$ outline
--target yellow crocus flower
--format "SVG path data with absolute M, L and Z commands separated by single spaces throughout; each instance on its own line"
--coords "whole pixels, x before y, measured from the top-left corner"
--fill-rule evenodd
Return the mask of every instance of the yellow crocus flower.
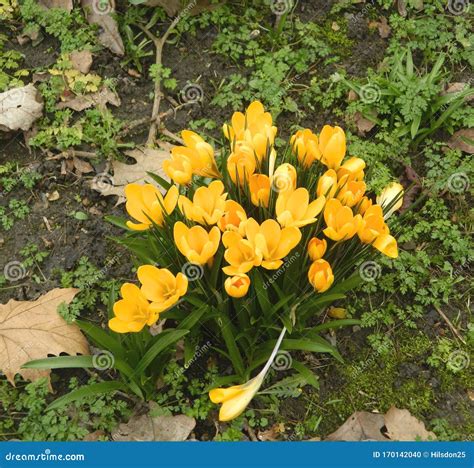
M 385 219 L 389 218 L 394 212 L 399 210 L 403 204 L 403 200 L 404 188 L 400 183 L 394 182 L 387 186 L 382 190 L 381 194 L 376 197 L 376 201 L 378 205 L 382 206 L 384 211 L 384 215 Z M 394 202 L 397 198 L 397 202 L 388 210 L 388 206 Z
M 308 277 L 309 281 L 316 291 L 320 293 L 324 292 L 330 288 L 334 281 L 334 276 L 330 265 L 325 259 L 314 260 L 308 272 Z
M 299 188 L 292 192 L 280 193 L 276 203 L 276 211 L 277 219 L 282 227 L 301 227 L 316 222 L 316 216 L 321 212 L 324 207 L 326 199 L 323 195 L 310 203 L 309 202 L 309 192 L 304 188 Z
M 249 188 L 251 197 L 251 201 L 255 206 L 259 206 L 268 207 L 271 186 L 269 177 L 263 174 L 253 174 L 249 179 Z
M 233 182 L 242 186 L 255 171 L 256 167 L 256 160 L 252 148 L 247 144 L 241 141 L 237 141 L 234 150 L 230 155 L 227 161 L 227 170 Z
M 116 333 L 140 332 L 146 325 L 152 326 L 158 320 L 158 314 L 150 309 L 150 304 L 137 285 L 130 283 L 124 283 L 121 288 L 121 293 L 122 299 L 116 302 L 113 307 L 114 317 L 109 320 L 109 328 Z
M 215 225 L 224 214 L 227 193 L 224 193 L 224 185 L 219 179 L 210 183 L 207 187 L 201 186 L 195 191 L 192 203 L 186 196 L 180 196 L 178 202 L 181 210 L 185 216 L 189 219 L 204 225 Z
M 186 185 L 190 183 L 192 179 L 193 173 L 192 165 L 190 159 L 185 155 L 174 147 L 171 152 L 171 159 L 165 160 L 163 162 L 163 169 L 167 176 L 176 183 L 180 185 Z
M 221 176 L 218 170 L 214 156 L 214 151 L 211 145 L 204 141 L 204 139 L 196 133 L 189 130 L 183 130 L 181 134 L 187 149 L 186 154 L 190 161 L 193 169 L 193 173 L 205 177 L 221 177 Z
M 219 228 L 223 231 L 236 231 L 243 234 L 243 223 L 247 220 L 247 216 L 245 211 L 243 207 L 238 203 L 233 200 L 226 200 L 224 207 L 224 212 L 222 216 L 217 223 Z
M 318 197 L 324 196 L 328 199 L 334 197 L 335 194 L 338 188 L 338 180 L 336 172 L 332 169 L 328 169 L 325 173 L 321 175 L 318 181 L 317 188 L 316 192 Z
M 266 364 L 260 373 L 255 377 L 243 384 L 225 388 L 219 388 L 213 389 L 209 392 L 209 396 L 212 402 L 218 404 L 222 404 L 219 413 L 219 420 L 223 422 L 232 420 L 239 416 L 245 410 L 247 406 L 259 390 L 270 368 L 281 345 L 283 339 L 287 329 L 284 327 Z
M 189 228 L 183 223 L 179 221 L 174 224 L 174 241 L 179 251 L 191 262 L 196 264 L 203 265 L 212 260 L 219 246 L 220 238 L 220 231 L 217 226 L 213 227 L 208 233 L 202 226 L 194 226 Z
M 146 298 L 151 301 L 150 310 L 155 313 L 158 314 L 166 310 L 176 304 L 182 296 L 186 294 L 188 285 L 188 279 L 183 273 L 179 273 L 175 276 L 166 268 L 160 269 L 152 265 L 143 265 L 138 268 L 137 273 L 138 278 L 142 285 L 141 291 Z
M 389 257 L 394 259 L 398 257 L 398 248 L 396 239 L 392 236 L 388 234 L 380 234 L 375 240 L 372 244 L 375 248 L 385 255 Z
M 376 238 L 382 234 L 389 234 L 389 229 L 384 220 L 382 208 L 378 205 L 373 205 L 368 208 L 365 212 L 363 217 L 363 221 L 358 231 L 358 235 L 360 239 L 363 243 L 371 244 Z
M 319 148 L 321 152 L 321 162 L 325 164 L 328 168 L 337 169 L 339 168 L 346 152 L 346 137 L 343 129 L 337 126 L 333 127 L 329 125 L 325 125 L 322 130 L 319 136 Z
M 293 153 L 295 153 L 300 163 L 303 167 L 308 168 L 312 165 L 315 160 L 321 160 L 321 153 L 319 149 L 319 144 L 318 137 L 309 129 L 305 129 L 303 130 L 298 130 L 291 138 L 290 143 L 292 146 Z
M 322 258 L 327 249 L 327 242 L 324 238 L 323 240 L 314 237 L 312 238 L 311 238 L 308 244 L 308 254 L 311 260 L 313 261 L 318 260 Z
M 257 251 L 252 243 L 248 240 L 241 237 L 237 232 L 231 231 L 226 231 L 222 237 L 222 241 L 226 249 L 224 257 L 229 264 L 230 265 L 222 268 L 222 269 L 225 274 L 232 276 L 249 272 L 254 266 L 259 266 L 262 261 L 262 256 L 261 252 Z
M 362 218 L 360 214 L 354 215 L 351 208 L 342 205 L 340 201 L 336 199 L 330 199 L 326 204 L 324 212 L 324 217 L 327 227 L 323 232 L 329 238 L 335 241 L 347 240 L 355 235 L 362 223 Z
M 260 226 L 255 219 L 249 218 L 245 225 L 246 238 L 250 241 L 258 255 L 261 255 L 263 259 L 261 265 L 265 268 L 270 270 L 277 269 L 283 264 L 282 259 L 298 244 L 301 239 L 301 233 L 299 229 L 295 227 L 287 227 L 282 229 L 278 223 L 272 219 L 265 220 Z
M 351 207 L 355 206 L 362 198 L 366 190 L 366 185 L 364 181 L 349 180 L 342 185 L 336 196 L 336 198 L 340 200 L 342 204 L 346 206 Z
M 224 285 L 226 291 L 228 295 L 235 298 L 239 298 L 243 297 L 247 294 L 250 284 L 250 278 L 245 274 L 237 274 L 233 276 L 226 279 Z
M 149 229 L 153 223 L 163 226 L 165 214 L 171 214 L 175 208 L 179 194 L 176 186 L 171 187 L 164 198 L 159 190 L 156 186 L 149 184 L 142 185 L 133 183 L 135 184 L 129 184 L 125 187 L 126 205 L 126 209 L 130 216 L 139 222 L 139 224 L 129 221 L 125 222 L 130 229 L 140 231 Z
M 355 157 L 351 157 L 341 165 L 337 172 L 338 179 L 341 181 L 345 176 L 347 180 L 354 180 L 358 181 L 364 179 L 364 168 L 366 167 L 366 163 L 363 159 Z

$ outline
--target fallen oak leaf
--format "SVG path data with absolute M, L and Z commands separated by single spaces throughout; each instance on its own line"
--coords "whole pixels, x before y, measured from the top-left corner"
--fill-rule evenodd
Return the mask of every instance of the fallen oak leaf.
M 13 88 L 0 94 L 0 130 L 6 131 L 25 130 L 29 130 L 35 121 L 42 116 L 43 106 L 42 100 L 37 90 L 32 83 L 23 87 Z
M 67 323 L 57 312 L 57 307 L 63 303 L 69 304 L 78 292 L 78 289 L 70 288 L 65 289 L 55 288 L 34 301 L 17 301 L 12 299 L 6 304 L 0 304 L 0 369 L 11 384 L 15 385 L 14 378 L 16 374 L 20 374 L 23 378 L 32 381 L 46 377 L 50 387 L 50 369 L 24 369 L 20 366 L 31 360 L 46 358 L 50 355 L 57 355 L 64 353 L 71 355 L 81 354 L 88 355 L 89 351 L 87 340 L 76 325 Z
M 37 0 L 40 5 L 49 9 L 52 8 L 61 8 L 66 10 L 70 12 L 73 8 L 73 0 Z
M 122 39 L 120 35 L 116 21 L 111 15 L 115 10 L 115 0 L 109 0 L 106 2 L 100 2 L 100 0 L 81 0 L 81 4 L 85 12 L 87 21 L 91 24 L 96 24 L 100 27 L 99 38 L 99 42 L 114 53 L 120 56 L 124 56 L 124 47 Z
M 381 414 L 360 411 L 352 414 L 343 424 L 339 429 L 327 436 L 325 440 L 334 441 L 365 441 L 369 440 L 376 441 L 384 441 L 388 440 L 383 435 L 381 431 L 385 424 L 383 415 Z
M 159 141 L 160 149 L 155 149 L 143 147 L 124 153 L 135 160 L 137 164 L 127 164 L 114 160 L 112 163 L 113 177 L 108 177 L 104 175 L 96 177 L 92 182 L 91 188 L 99 192 L 104 196 L 117 195 L 119 198 L 116 205 L 125 202 L 125 195 L 124 191 L 126 184 L 133 183 L 143 184 L 147 182 L 157 185 L 146 172 L 151 172 L 157 174 L 166 180 L 169 180 L 162 168 L 162 164 L 163 160 L 168 159 L 170 154 L 171 145 Z
M 144 414 L 139 416 L 133 415 L 127 423 L 121 423 L 117 429 L 112 434 L 112 439 L 116 441 L 185 441 L 189 436 L 196 424 L 195 419 L 182 414 L 174 416 L 170 415 L 152 416 L 149 414 Z
M 458 131 L 453 134 L 451 138 L 448 142 L 448 146 L 452 149 L 458 149 L 463 152 L 470 154 L 474 154 L 474 128 L 470 128 L 468 129 L 463 129 Z
M 399 409 L 394 406 L 393 405 L 384 416 L 385 424 L 387 431 L 387 436 L 392 440 L 402 441 L 429 440 L 436 440 L 436 437 L 434 433 L 426 430 L 424 423 L 415 417 L 406 409 Z
M 63 101 L 57 104 L 56 108 L 60 109 L 69 108 L 78 112 L 97 105 L 100 109 L 104 109 L 108 103 L 118 107 L 121 103 L 119 96 L 114 92 L 105 86 L 103 86 L 99 91 L 92 93 L 81 95 L 73 95 L 69 96 Z

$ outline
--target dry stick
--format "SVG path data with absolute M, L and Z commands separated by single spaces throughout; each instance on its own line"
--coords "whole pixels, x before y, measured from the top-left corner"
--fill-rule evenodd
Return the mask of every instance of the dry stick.
M 456 336 L 465 346 L 466 342 L 462 337 L 459 332 L 454 326 L 448 317 L 436 306 L 434 306 L 435 309 L 439 314 L 445 321 L 455 336 Z
M 161 88 L 161 79 L 159 75 L 155 78 L 154 93 L 154 100 L 153 104 L 150 128 L 146 144 L 148 146 L 153 146 L 155 135 L 160 122 L 160 118 L 159 109 L 162 95 Z M 161 66 L 163 47 L 170 34 L 174 29 L 180 20 L 180 16 L 177 16 L 172 22 L 164 34 L 159 38 L 144 27 L 140 26 L 140 28 L 153 42 L 156 50 L 155 59 L 155 63 L 158 67 Z

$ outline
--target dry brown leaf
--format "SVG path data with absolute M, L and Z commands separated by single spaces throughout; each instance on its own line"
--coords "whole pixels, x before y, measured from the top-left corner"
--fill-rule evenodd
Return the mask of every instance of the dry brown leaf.
M 73 8 L 73 0 L 38 0 L 38 3 L 43 6 L 49 9 L 50 8 L 62 8 L 70 12 Z
M 447 89 L 440 94 L 443 95 L 459 93 L 465 90 L 469 87 L 469 84 L 464 82 L 456 82 L 452 83 L 449 83 L 446 88 Z M 465 96 L 464 99 L 465 102 L 469 102 L 473 100 L 474 100 L 474 94 L 470 94 L 472 95 Z
M 458 149 L 466 153 L 470 154 L 474 154 L 474 128 L 468 128 L 470 129 L 465 129 L 455 132 L 451 138 L 448 142 L 448 146 L 453 149 Z
M 81 51 L 74 51 L 69 54 L 69 60 L 71 61 L 73 68 L 84 74 L 88 73 L 91 67 L 92 63 L 92 56 L 91 52 L 87 50 Z
M 6 304 L 0 305 L 0 369 L 5 375 L 9 382 L 14 386 L 14 377 L 18 373 L 25 379 L 33 381 L 47 376 L 49 382 L 50 369 L 21 369 L 22 365 L 31 360 L 45 358 L 49 355 L 58 355 L 63 352 L 72 355 L 81 354 L 85 355 L 90 354 L 87 341 L 77 326 L 66 322 L 57 312 L 57 307 L 62 303 L 69 304 L 79 290 L 71 288 L 65 289 L 56 288 L 34 301 L 19 301 L 11 300 Z
M 144 5 L 152 7 L 160 6 L 164 9 L 168 16 L 172 17 L 176 16 L 180 12 L 184 12 L 190 15 L 196 15 L 204 11 L 215 9 L 225 2 L 214 3 L 210 0 L 194 0 L 190 1 L 182 0 L 148 0 Z
M 398 10 L 399 14 L 403 17 L 406 17 L 407 15 L 407 11 L 406 7 L 405 0 L 398 0 L 397 5 Z
M 0 130 L 7 131 L 20 129 L 25 131 L 30 129 L 34 121 L 41 117 L 43 109 L 43 103 L 39 94 L 33 84 L 22 87 L 14 88 L 0 94 Z
M 324 440 L 337 441 L 365 441 L 369 440 L 382 441 L 388 440 L 382 435 L 381 430 L 384 425 L 384 416 L 381 414 L 371 413 L 362 411 L 353 413 L 344 423 L 341 427 L 331 434 Z
M 387 38 L 389 37 L 391 32 L 391 28 L 389 25 L 386 17 L 382 16 L 379 21 L 377 26 L 378 28 L 379 34 L 381 38 Z
M 372 121 L 364 117 L 361 113 L 357 111 L 354 115 L 354 121 L 356 125 L 358 132 L 359 136 L 365 136 L 365 134 L 373 129 L 376 124 Z
M 169 158 L 171 146 L 166 143 L 160 142 L 161 149 L 144 148 L 140 148 L 124 153 L 128 156 L 136 160 L 136 164 L 129 165 L 116 160 L 112 161 L 113 177 L 97 177 L 92 181 L 91 188 L 99 192 L 105 196 L 116 195 L 119 197 L 117 204 L 123 203 L 125 200 L 124 189 L 127 184 L 132 183 L 144 184 L 145 182 L 154 183 L 154 181 L 148 176 L 147 172 L 156 173 L 168 181 L 168 178 L 162 169 L 162 161 Z
M 435 440 L 436 438 L 434 433 L 426 430 L 424 423 L 413 417 L 407 409 L 399 409 L 393 406 L 389 410 L 385 415 L 385 424 L 387 431 L 387 435 L 391 440 L 404 441 L 427 440 Z
M 90 163 L 76 157 L 73 157 L 73 161 L 74 167 L 79 174 L 93 172 L 94 170 Z
M 115 4 L 114 0 L 110 0 L 104 7 L 98 7 L 99 3 L 95 0 L 81 0 L 81 4 L 85 12 L 87 20 L 91 24 L 96 24 L 100 27 L 99 40 L 103 45 L 116 54 L 122 56 L 124 55 L 124 46 L 115 20 L 112 16 L 112 14 L 115 9 Z
M 118 107 L 121 103 L 119 96 L 114 92 L 105 86 L 103 86 L 98 92 L 81 95 L 73 95 L 64 101 L 57 104 L 57 108 L 60 109 L 69 108 L 79 112 L 85 109 L 96 106 L 100 109 L 104 109 L 108 103 Z
M 195 419 L 185 415 L 169 416 L 161 416 L 151 417 L 148 413 L 140 416 L 132 416 L 127 423 L 121 423 L 117 429 L 112 434 L 113 440 L 118 441 L 183 441 L 187 439 L 194 428 L 196 424 Z
M 258 431 L 257 436 L 257 438 L 261 441 L 275 441 L 281 439 L 281 433 L 282 435 L 285 431 L 285 427 L 283 423 L 277 423 L 271 427 L 267 430 L 263 431 Z

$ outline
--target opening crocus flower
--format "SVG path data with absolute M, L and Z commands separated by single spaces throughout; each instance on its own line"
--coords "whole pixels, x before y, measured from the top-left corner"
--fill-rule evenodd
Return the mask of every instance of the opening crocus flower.
M 362 223 L 362 218 L 360 214 L 354 215 L 351 208 L 342 205 L 340 201 L 336 199 L 330 199 L 326 204 L 324 212 L 324 217 L 327 227 L 323 232 L 329 238 L 335 241 L 347 240 L 355 235 Z
M 255 219 L 249 218 L 245 225 L 246 238 L 250 241 L 258 255 L 261 255 L 263 259 L 261 264 L 264 268 L 272 270 L 280 267 L 283 263 L 282 259 L 298 244 L 301 239 L 301 233 L 299 229 L 295 227 L 287 227 L 282 229 L 278 223 L 272 219 L 265 220 L 260 226 Z
M 251 201 L 255 206 L 259 206 L 268 207 L 271 186 L 269 177 L 263 174 L 253 174 L 249 179 L 249 188 L 251 197 Z
M 130 229 L 140 231 L 148 229 L 152 226 L 152 222 L 162 227 L 165 214 L 171 214 L 175 208 L 179 194 L 176 186 L 171 187 L 164 198 L 159 190 L 156 186 L 149 184 L 142 185 L 136 184 L 128 184 L 125 188 L 125 195 L 127 199 L 126 205 L 126 209 L 130 216 L 139 222 L 139 224 L 129 221 L 125 222 Z
M 309 241 L 308 246 L 308 254 L 311 260 L 313 261 L 318 260 L 322 258 L 327 249 L 327 242 L 324 238 L 323 240 L 314 237 Z
M 158 314 L 166 310 L 178 302 L 179 299 L 186 293 L 188 285 L 188 280 L 185 274 L 179 273 L 175 276 L 166 268 L 160 269 L 151 265 L 143 265 L 138 268 L 137 273 L 138 278 L 142 285 L 141 291 L 146 298 L 151 301 L 150 310 L 155 313 Z
M 404 190 L 403 186 L 399 183 L 393 182 L 383 189 L 380 195 L 376 197 L 376 201 L 378 205 L 382 206 L 384 213 L 385 219 L 388 219 L 394 212 L 399 210 L 403 203 L 403 198 Z
M 320 293 L 324 292 L 330 288 L 334 281 L 334 276 L 330 265 L 325 259 L 320 259 L 313 262 L 309 269 L 308 273 L 308 277 L 309 281 L 316 291 Z
M 191 162 L 193 173 L 205 177 L 212 177 L 217 178 L 221 177 L 216 164 L 214 156 L 214 151 L 211 145 L 204 141 L 203 138 L 194 132 L 185 129 L 181 134 L 187 149 L 185 153 Z
M 139 288 L 139 287 L 131 283 L 124 283 L 121 288 L 121 293 L 122 299 L 116 302 L 113 307 L 115 317 L 109 320 L 109 328 L 115 332 L 120 333 L 139 332 L 147 325 L 151 326 L 158 320 L 158 314 L 150 309 L 149 302 Z
M 358 231 L 358 235 L 360 239 L 363 243 L 371 244 L 378 237 L 383 234 L 389 234 L 389 229 L 384 220 L 382 208 L 378 205 L 374 205 L 367 208 L 363 217 L 363 221 Z
M 334 197 L 335 194 L 338 188 L 338 178 L 336 173 L 333 169 L 329 169 L 319 178 L 317 186 L 317 197 L 324 196 L 328 199 Z
M 265 366 L 257 376 L 243 384 L 225 388 L 217 388 L 210 391 L 209 396 L 212 402 L 218 404 L 222 404 L 219 413 L 219 420 L 223 422 L 232 420 L 241 415 L 260 388 L 272 364 L 279 349 L 286 331 L 284 327 Z
M 227 169 L 232 181 L 236 184 L 243 185 L 255 171 L 256 167 L 256 160 L 252 148 L 247 144 L 239 141 L 235 145 L 234 151 L 232 152 L 227 161 Z
M 281 193 L 295 190 L 296 186 L 297 178 L 297 173 L 295 167 L 288 163 L 284 163 L 277 167 L 273 174 L 271 178 L 271 185 L 272 189 L 279 193 Z
M 245 141 L 254 151 L 260 163 L 265 156 L 269 147 L 273 145 L 277 130 L 273 123 L 271 113 L 265 112 L 264 107 L 259 101 L 254 101 L 248 107 L 245 113 L 237 112 L 234 113 L 231 120 L 231 125 L 225 124 L 223 130 L 225 137 L 230 141 L 232 146 L 235 141 Z
M 385 255 L 389 257 L 394 259 L 398 257 L 398 248 L 396 239 L 392 236 L 388 234 L 381 234 L 375 240 L 372 245 L 378 250 Z
M 333 127 L 329 125 L 325 125 L 322 130 L 319 136 L 319 148 L 321 152 L 321 162 L 325 164 L 328 168 L 337 169 L 339 168 L 346 152 L 346 137 L 343 129 L 337 126 Z
M 192 203 L 186 196 L 179 196 L 179 206 L 185 216 L 189 219 L 205 225 L 215 225 L 223 215 L 225 210 L 225 202 L 227 195 L 224 191 L 224 184 L 217 180 L 210 183 L 208 187 L 202 186 L 195 191 Z
M 318 137 L 309 129 L 305 129 L 303 130 L 298 130 L 291 138 L 290 143 L 292 146 L 293 151 L 296 155 L 300 163 L 303 167 L 308 168 L 312 165 L 315 160 L 321 160 L 321 153 L 319 149 L 319 144 Z
M 203 265 L 211 261 L 218 249 L 220 240 L 220 231 L 217 226 L 213 227 L 208 233 L 202 226 L 194 226 L 189 228 L 183 223 L 179 221 L 174 224 L 174 240 L 177 247 L 182 254 L 191 262 L 196 264 Z
M 309 204 L 309 194 L 306 188 L 299 188 L 292 192 L 285 192 L 279 194 L 276 204 L 276 211 L 277 219 L 282 227 L 301 227 L 316 222 L 316 216 L 321 212 L 324 207 L 326 199 L 323 195 Z
M 193 174 L 192 165 L 190 159 L 178 148 L 185 148 L 183 147 L 174 147 L 171 152 L 171 159 L 165 160 L 162 166 L 164 171 L 168 177 L 176 183 L 180 185 L 186 185 L 190 183 L 192 179 Z
M 224 285 L 226 291 L 228 295 L 235 298 L 239 298 L 244 297 L 247 293 L 249 289 L 250 283 L 250 278 L 245 274 L 238 274 L 233 276 L 226 279 Z
M 355 206 L 362 198 L 366 190 L 366 185 L 364 181 L 359 181 L 352 180 L 344 182 L 336 196 L 340 200 L 343 205 L 351 207 Z
M 238 232 L 243 235 L 243 223 L 247 220 L 247 216 L 245 211 L 243 207 L 238 203 L 233 200 L 226 200 L 224 207 L 224 213 L 218 222 L 218 227 L 223 231 L 234 231 Z
M 364 196 L 357 205 L 356 210 L 359 214 L 364 215 L 365 213 L 373 204 L 372 200 L 370 199 L 366 196 Z
M 262 261 L 262 256 L 261 252 L 257 251 L 250 241 L 241 237 L 237 232 L 229 231 L 223 234 L 222 241 L 226 249 L 224 257 L 229 264 L 230 265 L 222 268 L 223 272 L 228 275 L 235 275 L 247 273 L 249 271 L 255 266 L 259 266 Z

